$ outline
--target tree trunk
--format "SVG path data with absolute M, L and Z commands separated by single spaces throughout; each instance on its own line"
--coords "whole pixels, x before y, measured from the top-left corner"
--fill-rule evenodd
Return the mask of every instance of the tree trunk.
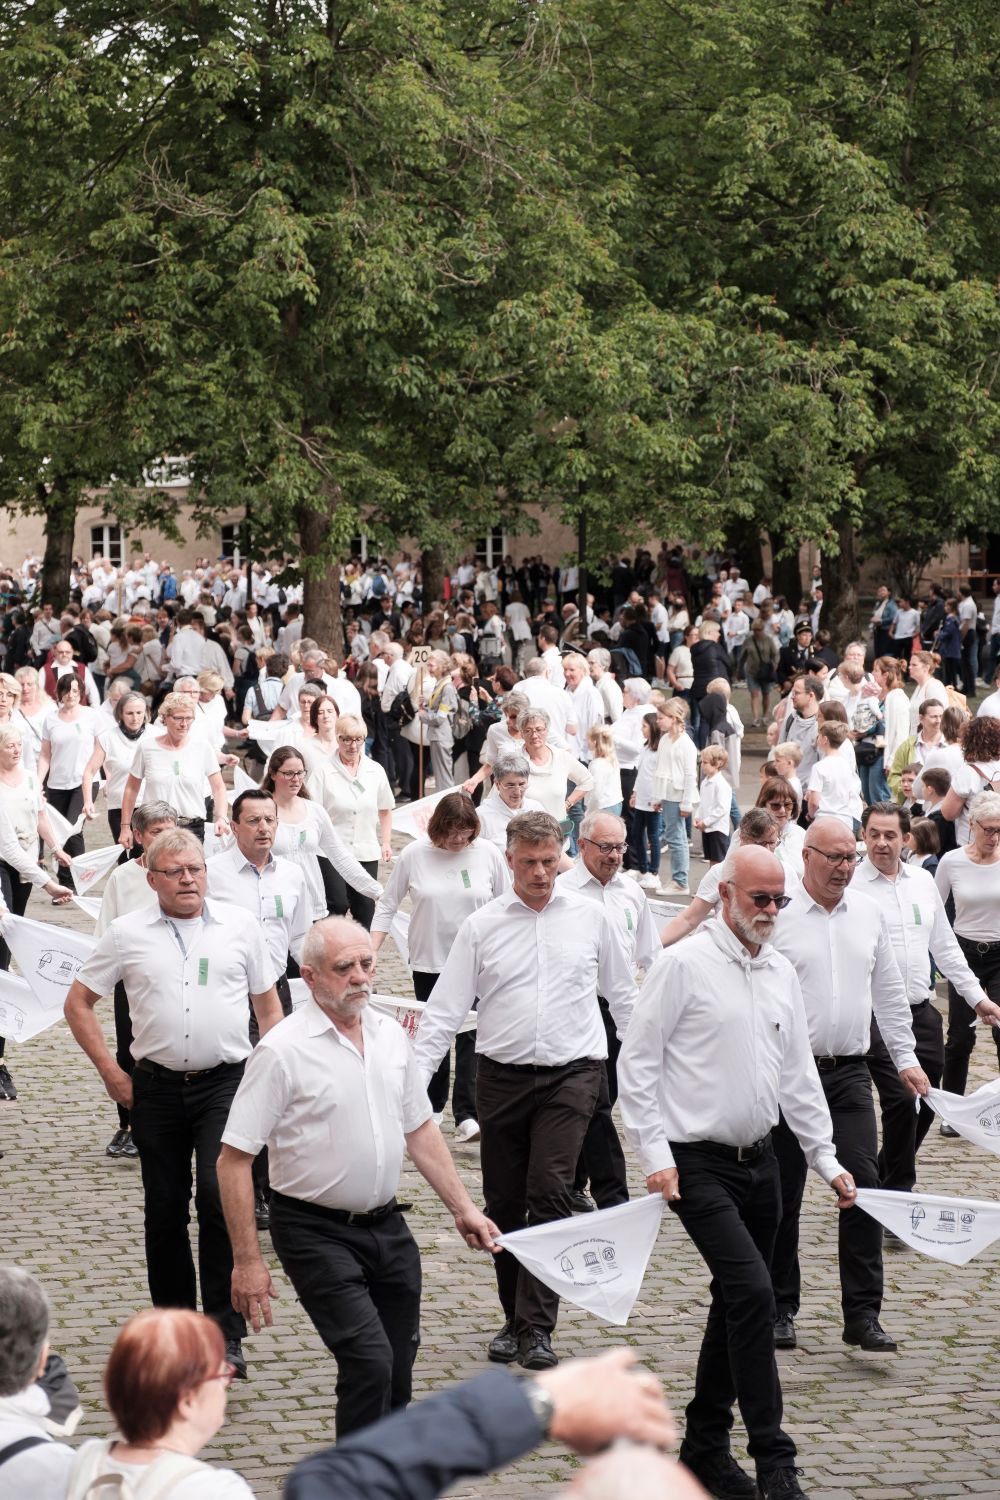
M 734 519 L 726 529 L 726 547 L 733 551 L 738 559 L 742 576 L 749 582 L 752 592 L 763 576 L 764 568 L 760 529 L 756 521 L 745 519 Z
M 299 535 L 302 559 L 323 560 L 322 572 L 304 572 L 304 634 L 314 639 L 327 652 L 342 662 L 345 648 L 341 614 L 340 587 L 340 563 L 328 560 L 329 516 L 322 511 L 304 507 L 299 516 Z
M 852 518 L 842 518 L 838 526 L 839 553 L 823 552 L 823 607 L 821 617 L 821 627 L 831 633 L 834 648 L 841 652 L 849 642 L 862 637 L 858 593 L 860 571 L 855 548 L 855 536 Z
M 790 556 L 779 557 L 779 548 L 783 543 L 783 539 L 768 531 L 772 553 L 772 593 L 776 596 L 785 596 L 791 609 L 796 612 L 803 593 L 799 559 L 798 543 Z
M 421 566 L 423 610 L 425 614 L 429 613 L 431 604 L 444 599 L 445 554 L 443 544 L 438 544 L 421 552 Z
M 75 527 L 79 498 L 78 492 L 70 493 L 67 481 L 61 477 L 56 479 L 47 493 L 43 496 L 46 514 L 46 542 L 41 575 L 41 602 L 52 604 L 56 611 L 60 611 L 69 599 Z

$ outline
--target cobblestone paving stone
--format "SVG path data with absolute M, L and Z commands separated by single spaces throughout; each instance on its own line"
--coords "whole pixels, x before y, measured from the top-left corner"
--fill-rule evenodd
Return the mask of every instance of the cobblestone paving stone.
M 901 1343 L 897 1356 L 873 1356 L 842 1345 L 836 1267 L 836 1211 L 828 1192 L 811 1174 L 803 1214 L 803 1299 L 797 1350 L 779 1355 L 786 1412 L 811 1500 L 916 1500 L 920 1497 L 1000 1496 L 1000 1464 L 995 1389 L 1000 1309 L 988 1255 L 957 1269 L 907 1250 L 887 1251 L 884 1324 Z M 20 1048 L 8 1043 L 8 1060 L 20 1093 L 17 1102 L 0 1104 L 5 1259 L 26 1267 L 42 1281 L 53 1303 L 53 1346 L 65 1356 L 82 1392 L 85 1410 L 78 1438 L 106 1433 L 99 1378 L 116 1329 L 146 1303 L 139 1167 L 103 1155 L 117 1118 L 93 1071 L 62 1023 Z M 227 1424 L 203 1456 L 238 1468 L 262 1500 L 277 1500 L 285 1473 L 300 1457 L 333 1440 L 334 1365 L 297 1303 L 264 1235 L 264 1249 L 279 1292 L 274 1327 L 246 1340 L 251 1380 L 231 1387 Z M 424 1257 L 422 1343 L 414 1374 L 417 1398 L 487 1369 L 485 1345 L 501 1321 L 490 1266 L 463 1246 L 439 1202 L 415 1171 L 406 1168 L 399 1197 L 413 1205 L 408 1218 Z M 686 1235 L 668 1214 L 653 1254 L 640 1299 L 623 1331 L 564 1304 L 555 1341 L 560 1355 L 595 1353 L 625 1341 L 660 1378 L 679 1418 L 689 1397 L 708 1302 L 707 1273 Z M 998 1198 L 998 1160 L 968 1143 L 941 1138 L 933 1128 L 919 1157 L 923 1190 Z M 549 1444 L 498 1476 L 462 1483 L 452 1492 L 463 1497 L 548 1495 L 570 1476 L 577 1460 Z M 27 915 L 89 932 L 92 924 L 77 908 L 55 910 L 44 896 L 33 895 Z M 383 951 L 378 988 L 408 995 L 407 975 L 390 942 Z M 448 1117 L 445 1131 L 472 1195 L 479 1201 L 478 1151 L 453 1140 Z M 992 1047 L 979 1035 L 970 1088 L 996 1075 Z M 640 1173 L 630 1156 L 630 1185 L 636 1195 L 645 1191 Z M 747 756 L 743 783 L 756 786 L 756 759 Z M 743 1432 L 737 1415 L 733 1451 L 744 1460 Z M 91 825 L 88 848 L 107 839 Z M 99 1007 L 110 1033 L 111 1005 Z

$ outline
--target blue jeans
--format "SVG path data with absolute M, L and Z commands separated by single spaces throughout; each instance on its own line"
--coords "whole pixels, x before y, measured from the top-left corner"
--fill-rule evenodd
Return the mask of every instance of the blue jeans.
M 633 810 L 633 827 L 635 840 L 634 855 L 637 867 L 642 874 L 650 873 L 657 876 L 659 869 L 661 844 L 662 840 L 663 821 L 662 812 Z
M 858 763 L 857 770 L 861 781 L 863 801 L 868 805 L 875 802 L 894 801 L 887 782 L 883 760 L 879 758 L 874 765 L 866 766 Z
M 689 878 L 689 852 L 685 825 L 686 821 L 681 815 L 679 802 L 665 801 L 662 805 L 665 828 L 665 843 L 670 852 L 671 874 L 675 883 L 686 886 Z
M 578 839 L 580 827 L 584 816 L 584 800 L 576 802 L 565 814 L 573 826 L 567 835 L 568 841 L 567 852 L 571 858 L 577 858 L 579 851 Z M 575 789 L 573 783 L 567 783 L 566 796 L 569 797 Z

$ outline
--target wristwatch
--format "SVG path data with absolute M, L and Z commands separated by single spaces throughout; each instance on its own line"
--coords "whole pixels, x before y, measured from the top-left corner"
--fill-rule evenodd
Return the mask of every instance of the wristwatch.
M 549 1436 L 555 1410 L 555 1402 L 549 1391 L 536 1380 L 530 1378 L 522 1380 L 522 1388 L 529 1405 L 541 1428 L 545 1437 Z

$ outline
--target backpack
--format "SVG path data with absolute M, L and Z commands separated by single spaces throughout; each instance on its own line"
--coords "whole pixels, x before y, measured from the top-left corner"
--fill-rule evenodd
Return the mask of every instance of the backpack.
M 643 678 L 644 674 L 641 664 L 636 654 L 630 647 L 618 645 L 612 648 L 611 653 L 613 674 L 620 683 L 631 677 Z
M 255 706 L 251 716 L 255 720 L 269 720 L 280 699 L 284 684 L 279 678 L 265 678 L 262 684 L 258 681 L 250 690 L 254 692 Z M 266 690 L 269 684 L 273 684 L 278 691 L 273 695 L 273 701 L 268 705 Z
M 475 722 L 470 702 L 460 696 L 451 718 L 452 737 L 454 741 L 458 742 L 465 739 L 471 731 Z
M 85 1442 L 77 1452 L 69 1477 L 65 1500 L 166 1500 L 182 1480 L 210 1468 L 199 1460 L 181 1454 L 163 1453 L 135 1480 L 116 1474 L 99 1474 L 100 1466 L 113 1445 L 112 1440 L 93 1440 Z
M 410 723 L 417 715 L 408 689 L 403 689 L 394 698 L 388 711 L 388 717 L 393 724 L 400 727 Z
M 478 657 L 480 665 L 494 664 L 502 660 L 504 651 L 504 641 L 492 631 L 480 634 L 478 641 Z

